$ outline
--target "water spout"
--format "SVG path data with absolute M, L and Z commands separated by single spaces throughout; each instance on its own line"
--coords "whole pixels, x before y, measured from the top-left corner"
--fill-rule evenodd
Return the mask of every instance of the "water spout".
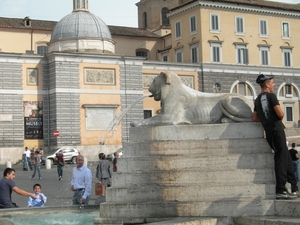
M 131 109 L 134 106 L 140 101 L 148 97 L 153 97 L 153 95 L 148 95 L 150 96 L 145 96 L 141 97 L 136 100 L 117 116 L 113 119 L 107 129 L 108 131 L 102 140 L 101 138 L 99 144 L 100 145 L 104 145 L 106 139 L 108 139 L 108 135 L 111 133 L 112 135 L 110 136 L 113 136 L 113 130 L 119 125 L 123 118 Z

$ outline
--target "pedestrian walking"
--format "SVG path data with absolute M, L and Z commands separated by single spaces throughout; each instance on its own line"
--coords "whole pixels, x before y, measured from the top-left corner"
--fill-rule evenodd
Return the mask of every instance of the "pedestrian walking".
M 110 182 L 111 174 L 110 163 L 106 158 L 105 154 L 104 153 L 100 153 L 99 156 L 98 155 L 100 161 L 99 162 L 96 169 L 96 177 L 103 185 L 104 183 L 105 189 L 110 186 Z
M 36 172 L 37 170 L 38 172 L 39 179 L 42 179 L 41 174 L 40 168 L 41 166 L 41 158 L 40 151 L 38 150 L 35 151 L 34 160 L 35 164 L 34 165 L 34 171 L 31 177 L 29 178 L 34 179 Z
M 55 161 L 57 165 L 57 170 L 59 181 L 62 180 L 63 174 L 63 170 L 65 163 L 63 152 L 63 150 L 61 150 L 56 154 L 55 159 Z
M 113 172 L 117 172 L 118 170 L 117 161 L 119 157 L 119 153 L 117 152 L 115 152 L 114 155 L 114 157 L 112 161 L 113 167 Z
M 23 171 L 28 171 L 27 157 L 26 152 L 28 148 L 29 147 L 25 147 L 25 149 L 22 154 L 23 167 Z
M 31 151 L 26 147 L 24 152 L 26 155 L 26 161 L 28 165 L 28 166 L 32 172 L 33 169 L 32 168 L 31 160 L 30 155 L 31 157 Z
M 295 143 L 292 143 L 292 147 L 293 148 L 289 149 L 289 153 L 290 153 L 293 163 L 295 172 L 296 180 L 299 181 L 300 181 L 299 178 L 299 168 L 298 170 L 299 158 L 298 151 L 295 149 L 296 145 Z
M 34 165 L 35 163 L 35 148 L 32 148 L 30 151 L 30 159 L 31 165 Z

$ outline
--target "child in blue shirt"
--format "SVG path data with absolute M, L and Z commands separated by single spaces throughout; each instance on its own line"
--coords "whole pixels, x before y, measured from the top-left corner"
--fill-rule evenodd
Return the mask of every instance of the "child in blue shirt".
M 28 199 L 28 207 L 40 207 L 44 206 L 45 202 L 46 204 L 47 198 L 42 192 L 41 194 L 41 185 L 39 184 L 34 184 L 33 188 L 34 194 L 36 197 L 36 199 L 34 199 L 30 197 Z

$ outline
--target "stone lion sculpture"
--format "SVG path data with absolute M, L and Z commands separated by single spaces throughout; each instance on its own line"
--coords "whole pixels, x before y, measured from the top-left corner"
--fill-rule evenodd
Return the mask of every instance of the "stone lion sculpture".
M 161 109 L 158 115 L 140 121 L 132 122 L 131 125 L 133 127 L 149 125 L 167 125 L 174 124 L 172 125 L 183 124 L 207 124 L 235 122 L 247 122 L 252 121 L 252 113 L 253 103 L 243 96 L 244 95 L 229 93 L 206 93 L 197 91 L 183 84 L 180 78 L 176 73 L 169 71 L 165 71 L 160 73 L 157 77 L 155 77 L 149 88 L 150 91 L 156 101 L 161 101 Z

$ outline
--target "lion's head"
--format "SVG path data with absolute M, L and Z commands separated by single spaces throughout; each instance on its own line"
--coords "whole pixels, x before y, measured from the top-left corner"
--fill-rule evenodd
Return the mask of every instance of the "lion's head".
M 170 80 L 171 80 L 169 72 L 161 72 L 159 75 L 154 78 L 148 90 L 152 93 L 153 96 L 155 101 L 160 101 L 162 98 L 162 88 L 165 87 L 167 86 L 165 85 L 170 85 Z
M 148 90 L 151 92 L 154 98 L 154 100 L 159 101 L 161 100 L 162 91 L 162 87 L 166 87 L 165 86 L 170 84 L 169 79 L 170 81 L 170 75 L 166 72 L 162 72 L 157 76 L 155 77 Z

